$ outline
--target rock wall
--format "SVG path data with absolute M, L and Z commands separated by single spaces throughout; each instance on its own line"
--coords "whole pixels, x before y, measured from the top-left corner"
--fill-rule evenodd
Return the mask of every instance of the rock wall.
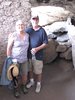
M 4 60 L 6 56 L 6 52 L 7 40 L 8 34 L 14 31 L 15 30 L 15 26 L 14 28 L 16 20 L 20 18 L 23 19 L 26 24 L 26 26 L 28 25 L 30 17 L 31 9 L 31 5 L 32 7 L 35 6 L 45 5 L 48 6 L 46 5 L 58 6 L 63 7 L 70 11 L 74 14 L 75 14 L 75 9 L 74 11 L 75 7 L 75 0 L 50 0 L 48 1 L 50 2 L 46 3 L 45 4 L 45 0 L 42 1 L 44 1 L 42 4 L 41 2 L 39 3 L 38 4 L 37 0 L 0 0 L 0 73 L 1 71 L 1 70 Z
M 5 58 L 6 56 L 6 52 L 7 40 L 8 34 L 14 31 L 15 29 L 15 24 L 16 20 L 21 19 L 23 19 L 27 27 L 30 17 L 31 7 L 31 3 L 30 5 L 29 0 L 0 0 L 0 72 Z

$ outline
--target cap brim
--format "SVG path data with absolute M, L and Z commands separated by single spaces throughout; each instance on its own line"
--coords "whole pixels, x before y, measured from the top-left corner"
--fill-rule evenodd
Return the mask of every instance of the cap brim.
M 30 18 L 35 19 L 33 18 L 39 19 L 39 17 L 37 16 L 33 16 Z

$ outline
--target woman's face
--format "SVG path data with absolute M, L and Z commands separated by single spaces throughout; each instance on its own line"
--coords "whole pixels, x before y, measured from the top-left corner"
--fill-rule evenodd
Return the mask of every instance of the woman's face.
M 17 29 L 19 32 L 24 30 L 24 24 L 19 24 L 15 27 L 17 27 Z
M 19 33 L 20 32 L 24 31 L 24 24 L 21 22 L 17 22 L 16 25 L 16 29 Z

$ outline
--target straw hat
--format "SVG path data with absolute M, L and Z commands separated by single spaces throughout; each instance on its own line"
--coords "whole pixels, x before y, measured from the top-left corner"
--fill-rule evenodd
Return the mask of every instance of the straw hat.
M 12 76 L 13 74 L 14 77 L 18 76 L 19 72 L 19 71 L 18 67 L 14 64 L 13 64 L 11 65 L 10 65 L 7 71 L 7 76 L 8 80 L 12 80 L 13 79 Z M 12 69 L 12 73 L 11 75 L 11 71 Z

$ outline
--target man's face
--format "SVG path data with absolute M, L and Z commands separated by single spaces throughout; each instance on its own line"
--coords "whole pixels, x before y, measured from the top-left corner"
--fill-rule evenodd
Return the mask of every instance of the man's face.
M 32 26 L 37 26 L 39 22 L 39 19 L 36 17 L 31 19 Z

